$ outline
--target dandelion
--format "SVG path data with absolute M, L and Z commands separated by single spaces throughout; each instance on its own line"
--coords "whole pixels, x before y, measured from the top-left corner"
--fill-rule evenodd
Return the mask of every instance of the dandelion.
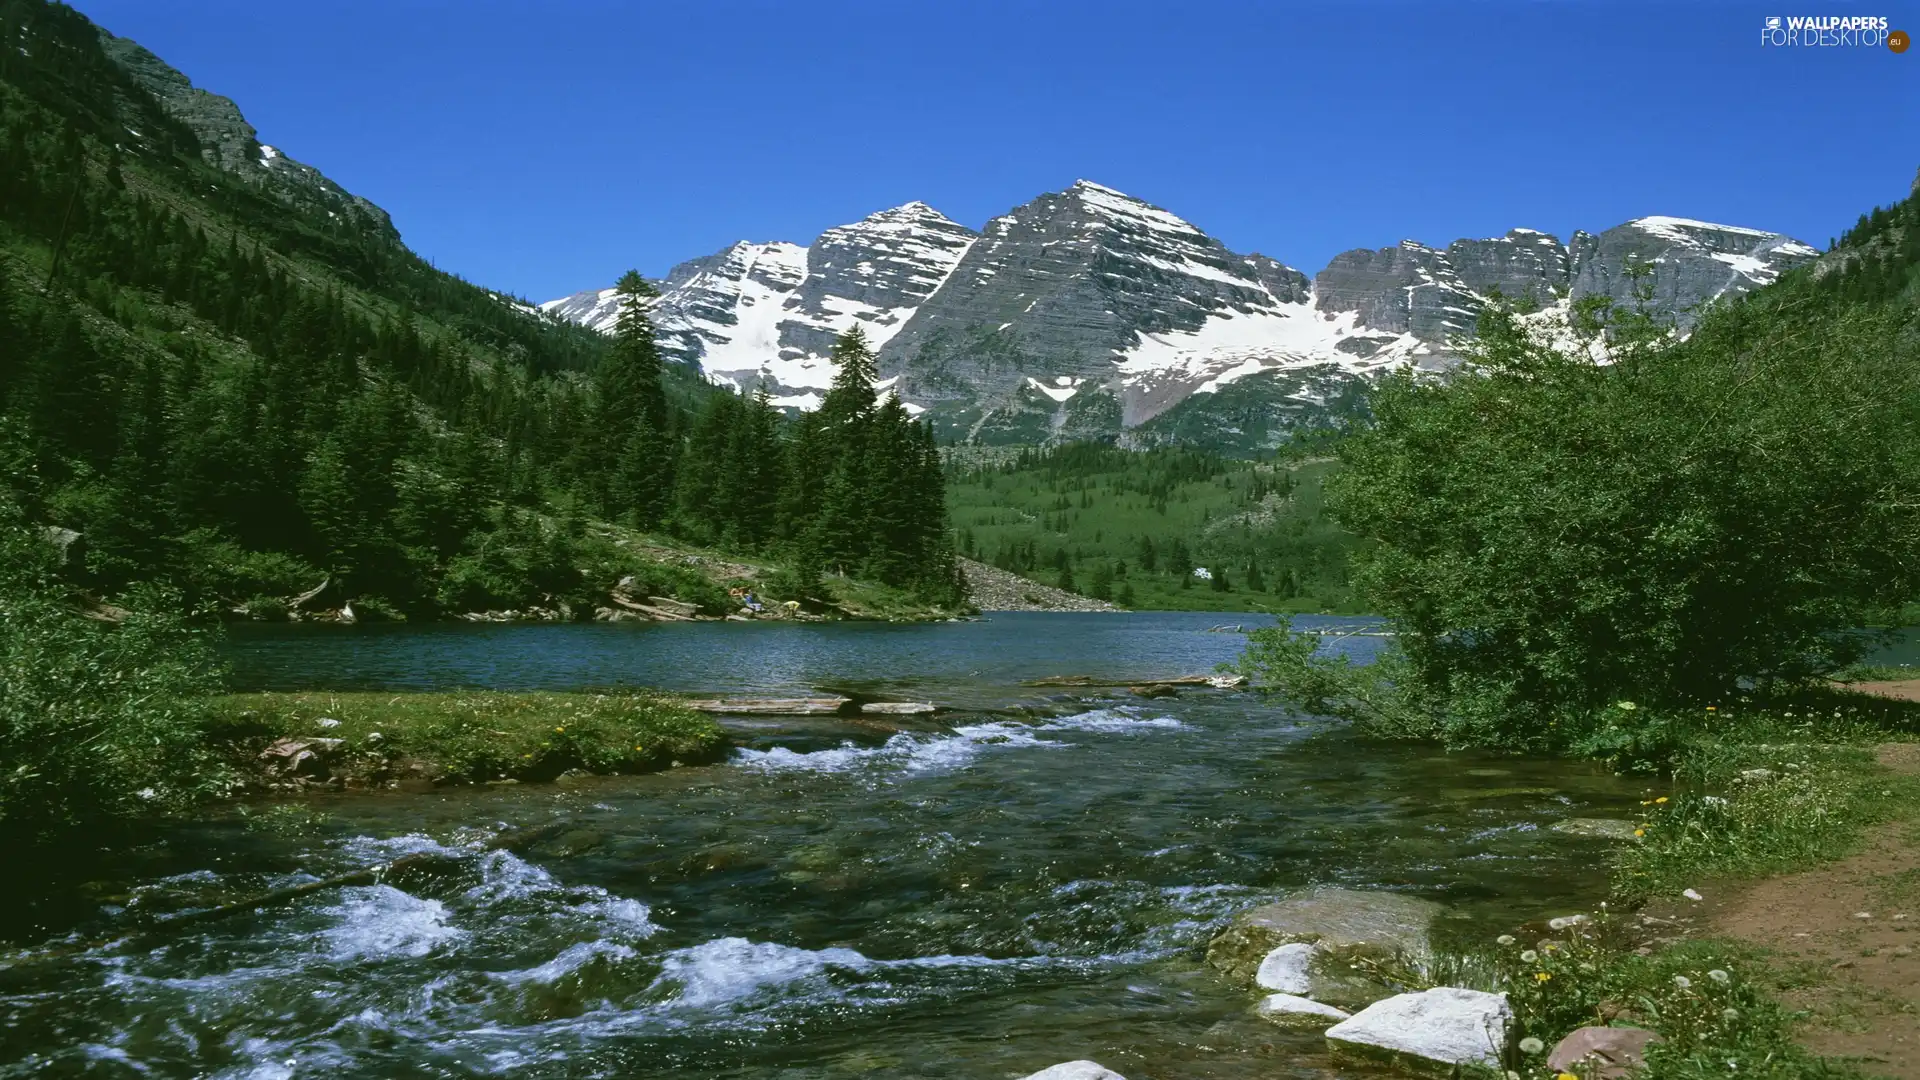
M 1664 804 L 1669 801 L 1668 797 L 1663 796 L 1655 798 L 1654 802 L 1656 804 Z
M 1501 934 L 1496 940 L 1497 944 L 1504 946 L 1509 946 L 1516 943 L 1516 939 L 1513 935 L 1507 934 Z
M 1633 835 L 1637 837 L 1644 837 L 1646 831 L 1642 828 L 1636 828 Z
M 1520 959 L 1524 962 L 1531 963 L 1538 959 L 1538 953 L 1533 950 L 1525 950 L 1520 955 Z
M 1676 975 L 1673 979 L 1674 985 L 1681 990 L 1685 990 L 1690 988 L 1692 984 L 1690 979 L 1683 975 Z
M 1550 972 L 1535 972 L 1534 977 L 1537 983 L 1544 983 L 1551 980 L 1552 976 Z
M 1707 973 L 1709 978 L 1715 982 L 1721 984 L 1727 984 L 1730 980 L 1730 976 L 1727 971 L 1720 969 L 1713 969 Z
M 1542 1053 L 1545 1048 L 1544 1043 L 1538 1038 L 1529 1036 L 1520 1040 L 1519 1047 L 1522 1052 L 1530 1055 Z
M 557 733 L 561 733 L 565 731 L 565 726 L 556 726 L 553 730 Z
M 1707 706 L 1705 711 L 1710 712 L 1717 711 L 1715 706 Z
M 1624 711 L 1632 711 L 1637 709 L 1637 705 L 1630 701 L 1621 701 L 1616 703 L 1616 707 Z
M 1722 1010 L 1721 1015 L 1722 1019 L 1730 1022 L 1739 1020 L 1741 1014 L 1738 1009 L 1730 1007 Z

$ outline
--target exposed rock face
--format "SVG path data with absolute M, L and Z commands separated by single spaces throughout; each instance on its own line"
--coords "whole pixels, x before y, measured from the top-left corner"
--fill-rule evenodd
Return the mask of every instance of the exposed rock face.
M 330 215 L 357 228 L 374 230 L 398 240 L 389 216 L 378 206 L 339 187 L 317 170 L 257 141 L 257 133 L 232 100 L 195 87 L 189 78 L 134 41 L 100 31 L 104 52 L 133 77 L 135 82 L 154 95 L 169 114 L 186 125 L 200 142 L 202 158 L 208 163 L 247 182 L 264 186 L 283 202 L 306 211 Z
M 1508 1041 L 1513 1015 L 1504 995 L 1447 987 L 1400 995 L 1376 1003 L 1327 1030 L 1326 1037 L 1335 1053 L 1393 1065 L 1418 1073 L 1452 1078 L 1463 1064 L 1497 1069 Z
M 848 327 L 860 326 L 874 349 L 883 346 L 941 284 L 978 236 L 922 202 L 912 202 L 824 232 L 810 247 L 784 242 L 739 242 L 720 252 L 678 264 L 668 273 L 650 313 L 666 356 L 701 368 L 711 379 L 737 387 L 766 384 L 778 405 L 814 408 L 832 379 L 833 367 L 828 358 L 834 339 Z M 587 291 L 540 305 L 551 314 L 611 333 L 619 311 L 611 288 Z
M 726 384 L 769 384 L 783 406 L 812 408 L 831 380 L 831 339 L 851 325 L 865 328 L 891 392 L 948 436 L 989 443 L 1032 443 L 1084 438 L 1274 446 L 1298 425 L 1334 422 L 1355 381 L 1403 363 L 1438 369 L 1454 361 L 1453 345 L 1472 333 L 1491 292 L 1560 310 L 1585 295 L 1630 296 L 1626 267 L 1636 260 L 1653 268 L 1654 304 L 1687 327 L 1700 304 L 1762 285 L 1815 254 L 1811 248 L 1777 234 L 1670 218 L 1643 218 L 1600 234 L 1576 233 L 1568 245 L 1543 232 L 1517 228 L 1500 237 L 1456 240 L 1443 249 L 1409 241 L 1392 248 L 1343 252 L 1313 278 L 1262 254 L 1242 255 L 1165 209 L 1084 179 L 995 218 L 978 234 L 915 202 L 825 232 L 810 246 L 747 242 L 673 268 L 653 313 L 665 350 Z M 541 305 L 555 315 L 611 330 L 612 290 L 596 290 Z
M 1553 236 L 1530 229 L 1512 229 L 1503 237 L 1477 240 L 1459 239 L 1448 246 L 1446 254 L 1460 281 L 1474 293 L 1484 296 L 1496 289 L 1504 296 L 1513 300 L 1527 295 L 1544 307 L 1566 291 L 1571 277 L 1570 251 Z
M 1644 283 L 1652 290 L 1652 304 L 1657 310 L 1674 314 L 1682 329 L 1692 326 L 1704 305 L 1725 295 L 1735 295 L 1772 282 L 1783 272 L 1817 257 L 1816 249 L 1780 234 L 1669 217 L 1646 217 L 1612 228 L 1591 239 L 1591 249 L 1580 253 L 1572 280 L 1573 298 L 1600 294 L 1624 303 L 1634 302 L 1634 283 L 1627 270 L 1635 265 L 1652 271 Z
M 1068 592 L 1027 579 L 984 563 L 962 558 L 959 563 L 967 583 L 968 599 L 980 611 L 1119 611 L 1113 604 Z
M 1314 278 L 1315 309 L 1325 312 L 1356 311 L 1360 326 L 1393 333 L 1411 333 L 1424 342 L 1442 343 L 1471 332 L 1481 302 L 1459 277 L 1443 252 L 1405 240 L 1397 247 L 1376 251 L 1358 250 L 1342 253 Z
M 1358 957 L 1382 959 L 1424 955 L 1430 951 L 1428 929 L 1443 907 L 1431 901 L 1395 893 L 1323 887 L 1277 902 L 1241 912 L 1208 946 L 1207 961 L 1231 977 L 1253 979 L 1273 949 L 1300 942 L 1316 946 L 1315 952 L 1336 962 Z

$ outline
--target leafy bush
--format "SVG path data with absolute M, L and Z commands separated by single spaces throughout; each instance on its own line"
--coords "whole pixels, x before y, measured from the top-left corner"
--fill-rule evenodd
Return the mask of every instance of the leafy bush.
M 327 575 L 306 561 L 288 553 L 275 551 L 251 551 L 204 528 L 189 534 L 182 542 L 182 562 L 186 585 L 200 595 L 231 600 L 257 597 L 290 598 L 306 592 L 321 582 Z
M 1557 751 L 1594 735 L 1604 709 L 1622 698 L 1666 709 L 1729 700 L 1745 686 L 1800 683 L 1856 660 L 1868 641 L 1851 630 L 1888 602 L 1920 594 L 1920 503 L 1906 496 L 1920 480 L 1920 361 L 1897 316 L 1739 305 L 1709 315 L 1684 344 L 1629 318 L 1608 341 L 1612 364 L 1554 348 L 1507 311 L 1485 312 L 1467 366 L 1445 380 L 1403 375 L 1385 378 L 1373 397 L 1375 424 L 1342 444 L 1343 470 L 1328 481 L 1330 510 L 1341 524 L 1368 541 L 1355 555 L 1355 583 L 1368 605 L 1397 630 L 1390 677 L 1329 669 L 1277 636 L 1258 644 L 1247 663 L 1289 694 L 1348 703 L 1383 726 L 1460 744 Z
M 443 609 L 454 611 L 502 610 L 518 609 L 582 595 L 582 581 L 576 566 L 578 543 L 562 525 L 545 521 L 530 512 L 504 509 L 495 529 L 471 537 L 472 550 L 449 561 L 436 591 L 436 600 Z
M 12 841 L 47 839 L 69 828 L 181 806 L 223 783 L 200 751 L 204 694 L 218 686 L 217 670 L 204 635 L 167 611 L 177 599 L 153 590 L 125 601 L 134 611 L 118 626 L 83 618 L 54 574 L 52 550 L 29 530 L 14 507 L 0 502 L 0 829 Z

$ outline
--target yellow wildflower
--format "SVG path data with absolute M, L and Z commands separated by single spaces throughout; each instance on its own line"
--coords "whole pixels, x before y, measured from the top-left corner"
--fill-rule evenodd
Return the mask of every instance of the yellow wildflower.
M 1581 1080 L 1574 1074 L 1566 1072 L 1561 1072 L 1556 1075 L 1555 1080 Z
M 1637 837 L 1643 837 L 1646 831 L 1642 828 L 1636 828 L 1633 833 Z
M 1545 972 L 1537 972 L 1534 977 L 1538 983 L 1544 983 L 1548 981 L 1552 978 L 1551 973 Z
M 1663 797 L 1658 797 L 1653 801 L 1657 804 L 1664 804 L 1669 801 L 1668 797 L 1662 796 Z

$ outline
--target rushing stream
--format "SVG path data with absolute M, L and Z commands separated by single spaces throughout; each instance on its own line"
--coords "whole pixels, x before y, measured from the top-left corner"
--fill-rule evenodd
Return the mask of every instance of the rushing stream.
M 639 685 L 726 692 L 846 689 L 965 706 L 950 733 L 884 736 L 825 723 L 739 725 L 733 761 L 638 778 L 307 799 L 326 819 L 299 837 L 248 830 L 234 813 L 183 826 L 129 861 L 70 930 L 81 945 L 126 931 L 126 905 L 154 911 L 202 907 L 406 853 L 438 850 L 449 857 L 384 884 L 335 889 L 133 946 L 98 946 L 0 970 L 0 1076 L 1004 1078 L 1090 1056 L 1135 1079 L 1329 1077 L 1318 1036 L 1286 1032 L 1249 1014 L 1255 991 L 1217 978 L 1202 962 L 1205 940 L 1234 911 L 1318 882 L 1410 890 L 1451 905 L 1441 935 L 1492 935 L 1517 921 L 1591 905 L 1604 891 L 1604 846 L 1548 830 L 1559 818 L 1629 815 L 1637 787 L 1578 766 L 1362 744 L 1335 726 L 1234 693 L 1201 690 L 1153 702 L 1092 690 L 1028 718 L 989 709 L 1046 698 L 1020 681 L 1063 674 L 1147 677 L 1204 672 L 1237 654 L 1244 638 L 1209 628 L 1245 615 L 999 615 L 982 622 L 923 626 L 660 625 L 291 629 L 240 635 L 230 647 L 238 683 L 267 688 L 609 687 Z M 559 819 L 569 828 L 523 854 L 476 853 L 461 842 L 496 829 Z

